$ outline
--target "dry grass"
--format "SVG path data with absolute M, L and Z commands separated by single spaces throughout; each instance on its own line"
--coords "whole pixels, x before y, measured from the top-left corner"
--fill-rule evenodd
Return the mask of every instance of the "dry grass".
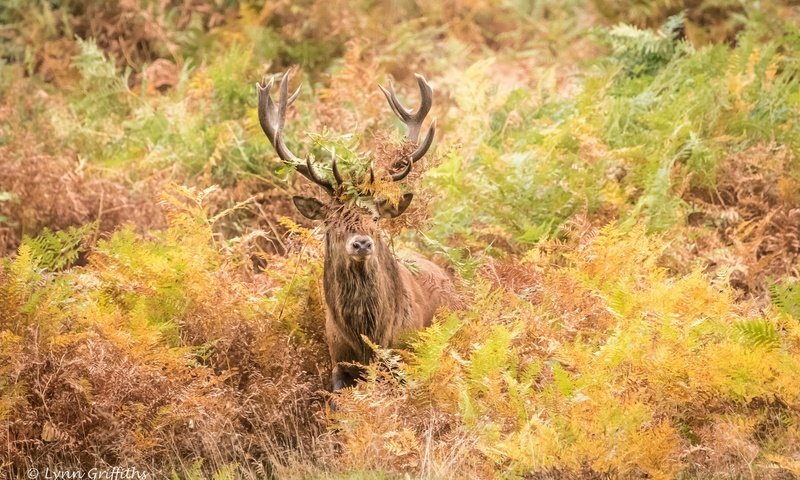
M 155 200 L 156 193 L 164 182 L 157 178 L 134 183 L 126 181 L 121 174 L 100 171 L 79 161 L 69 153 L 56 157 L 10 146 L 0 147 L 0 189 L 14 194 L 12 201 L 0 203 L 0 214 L 9 219 L 0 225 L 0 253 L 7 255 L 14 252 L 25 235 L 35 236 L 45 227 L 59 230 L 94 222 L 98 222 L 100 232 L 109 232 L 126 223 L 135 223 L 142 231 L 163 228 L 165 223 Z

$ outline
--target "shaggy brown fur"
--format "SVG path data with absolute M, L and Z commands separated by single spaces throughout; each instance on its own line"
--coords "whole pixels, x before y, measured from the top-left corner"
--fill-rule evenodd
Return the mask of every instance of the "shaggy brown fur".
M 453 291 L 451 278 L 441 267 L 418 255 L 411 253 L 408 258 L 414 265 L 413 272 L 395 257 L 394 253 L 382 240 L 376 219 L 358 207 L 341 205 L 330 213 L 327 209 L 315 211 L 314 219 L 325 219 L 326 230 L 325 243 L 326 247 L 323 282 L 327 307 L 326 318 L 326 332 L 333 368 L 332 381 L 334 390 L 353 385 L 360 375 L 358 364 L 368 364 L 372 358 L 372 349 L 362 340 L 362 335 L 381 347 L 393 347 L 402 333 L 430 325 L 435 311 L 449 300 L 448 293 Z M 373 253 L 365 258 L 354 258 L 348 251 L 347 243 L 356 236 L 368 236 L 374 243 Z

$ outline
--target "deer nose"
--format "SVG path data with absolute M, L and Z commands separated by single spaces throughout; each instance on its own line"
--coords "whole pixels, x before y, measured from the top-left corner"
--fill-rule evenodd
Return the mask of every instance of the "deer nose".
M 373 248 L 373 241 L 370 237 L 364 236 L 357 236 L 352 239 L 351 244 L 352 249 L 354 254 L 363 255 L 367 255 L 371 253 Z

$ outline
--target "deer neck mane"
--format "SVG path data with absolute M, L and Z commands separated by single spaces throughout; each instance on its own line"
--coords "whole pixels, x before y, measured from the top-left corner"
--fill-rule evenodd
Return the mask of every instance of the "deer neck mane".
M 364 335 L 377 343 L 381 343 L 388 323 L 395 323 L 397 316 L 404 315 L 409 309 L 410 300 L 402 282 L 399 270 L 401 267 L 388 247 L 380 241 L 376 241 L 375 253 L 365 261 L 355 261 L 342 254 L 335 254 L 342 249 L 334 248 L 333 241 L 330 236 L 326 236 L 326 252 L 324 270 L 324 285 L 326 302 L 335 322 L 348 334 L 354 336 L 360 343 L 360 335 Z

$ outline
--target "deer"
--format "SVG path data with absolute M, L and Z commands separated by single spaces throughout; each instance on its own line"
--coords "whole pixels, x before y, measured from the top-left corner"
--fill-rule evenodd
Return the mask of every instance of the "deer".
M 331 166 L 333 179 L 327 178 L 316 171 L 309 155 L 303 161 L 286 147 L 283 134 L 286 112 L 299 95 L 300 87 L 289 96 L 290 70 L 281 76 L 276 104 L 269 93 L 274 85 L 274 78 L 257 83 L 258 115 L 260 125 L 279 158 L 327 193 L 327 202 L 313 197 L 293 196 L 292 200 L 299 212 L 308 219 L 322 222 L 324 237 L 323 287 L 325 303 L 325 335 L 331 359 L 332 371 L 331 377 L 332 391 L 354 386 L 363 376 L 363 369 L 374 357 L 374 349 L 364 338 L 383 348 L 394 348 L 405 334 L 430 325 L 437 309 L 446 304 L 453 287 L 452 280 L 444 268 L 417 253 L 411 252 L 409 256 L 415 267 L 411 269 L 397 258 L 392 248 L 383 239 L 385 232 L 380 225 L 380 220 L 401 216 L 410 205 L 414 193 L 405 193 L 396 203 L 384 198 L 374 198 L 367 208 L 344 193 L 345 180 L 333 156 Z M 432 89 L 423 76 L 416 74 L 422 102 L 416 111 L 409 110 L 400 103 L 391 84 L 388 89 L 379 85 L 391 108 L 407 128 L 405 140 L 418 146 L 401 162 L 395 173 L 386 172 L 385 181 L 400 182 L 408 176 L 416 162 L 424 156 L 432 144 L 436 128 L 435 119 L 430 125 L 422 142 L 418 142 L 421 127 L 432 105 Z M 369 180 L 358 185 L 375 183 L 375 170 L 369 166 Z M 358 191 L 357 196 L 368 196 L 375 192 L 369 187 Z

